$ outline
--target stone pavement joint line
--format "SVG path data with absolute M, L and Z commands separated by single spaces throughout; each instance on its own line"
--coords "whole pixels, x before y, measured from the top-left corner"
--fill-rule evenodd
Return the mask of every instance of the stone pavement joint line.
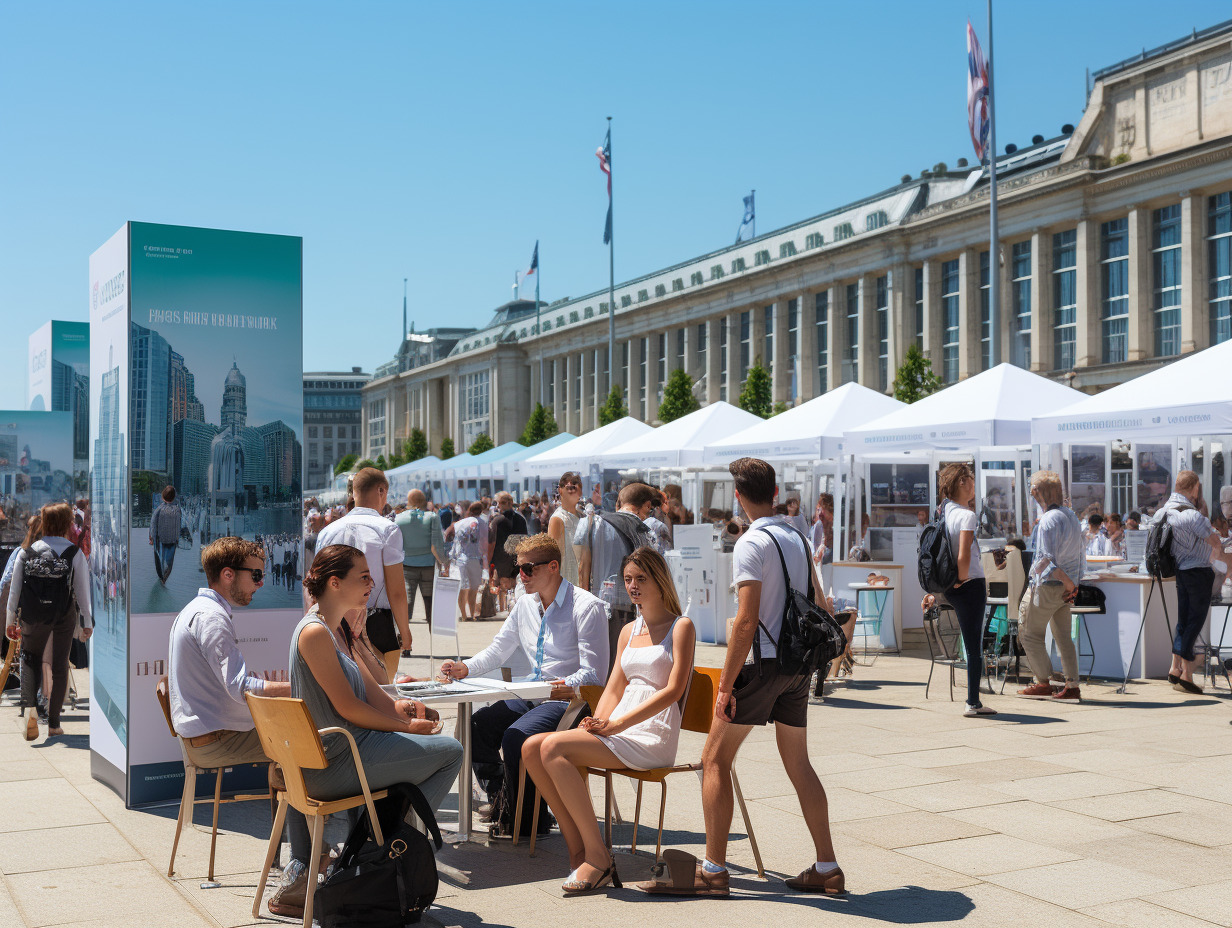
M 781 882 L 812 862 L 813 848 L 769 729 L 754 730 L 736 761 L 769 879 L 756 879 L 753 856 L 738 812 L 729 849 L 734 900 L 652 900 L 629 888 L 587 898 L 563 899 L 558 888 L 567 873 L 566 849 L 558 834 L 541 841 L 532 859 L 523 846 L 447 845 L 441 859 L 472 876 L 466 888 L 444 881 L 426 925 L 624 928 L 631 920 L 724 927 L 821 916 L 835 926 L 866 926 L 872 921 L 985 928 L 1030 924 L 1072 928 L 1232 928 L 1232 700 L 1222 691 L 1197 698 L 1175 694 L 1164 682 L 1136 683 L 1126 697 L 1099 683 L 1083 686 L 1083 704 L 1054 706 L 1003 696 L 984 697 L 999 716 L 963 720 L 961 699 L 950 702 L 944 679 L 925 700 L 926 656 L 884 655 L 809 710 L 809 749 L 827 791 L 838 857 L 847 875 L 848 896 L 826 899 L 793 894 Z M 66 737 L 25 744 L 15 707 L 0 711 L 0 926 L 234 928 L 254 924 L 249 912 L 270 823 L 262 802 L 222 807 L 216 869 L 222 888 L 202 890 L 209 845 L 208 806 L 197 807 L 197 825 L 182 835 L 174 880 L 165 877 L 176 806 L 128 812 L 113 792 L 90 778 L 85 708 L 65 713 Z M 671 781 L 663 844 L 703 853 L 704 829 L 698 778 L 679 777 Z M 626 885 L 647 876 L 654 846 L 658 787 L 645 788 L 637 857 L 628 854 L 631 825 L 617 825 L 618 865 Z M 490 641 L 499 626 L 493 621 L 461 624 L 461 647 L 471 655 Z M 725 648 L 698 644 L 697 664 L 721 667 Z M 615 791 L 622 814 L 633 816 L 634 789 L 618 778 Z M 684 732 L 678 757 L 696 760 L 703 739 Z M 449 798 L 439 817 L 446 829 L 456 826 L 456 797 Z M 402 669 L 426 675 L 427 659 L 416 655 Z M 419 615 L 413 627 L 421 648 L 428 632 Z M 345 827 L 333 821 L 326 837 L 341 842 Z M 602 784 L 591 784 L 600 808 Z

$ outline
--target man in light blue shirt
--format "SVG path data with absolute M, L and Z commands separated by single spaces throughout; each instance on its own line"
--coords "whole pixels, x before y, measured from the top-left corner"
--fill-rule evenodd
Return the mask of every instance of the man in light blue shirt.
M 1019 606 L 1019 626 L 1020 638 L 1035 682 L 1017 692 L 1020 697 L 1075 703 L 1080 701 L 1077 654 L 1071 637 L 1071 605 L 1084 569 L 1085 543 L 1081 523 L 1071 509 L 1062 506 L 1063 489 L 1060 477 L 1052 471 L 1039 471 L 1031 476 L 1030 489 L 1032 498 L 1045 510 L 1032 534 L 1034 557 L 1028 580 L 1028 587 Z M 1050 683 L 1052 663 L 1044 642 L 1045 632 L 1050 626 L 1060 656 L 1066 685 L 1056 690 Z
M 553 683 L 551 698 L 537 704 L 521 699 L 503 700 L 475 712 L 472 717 L 472 754 L 475 773 L 494 802 L 503 785 L 509 800 L 500 820 L 492 822 L 492 838 L 512 838 L 513 813 L 523 744 L 532 735 L 556 730 L 577 687 L 605 682 L 609 656 L 607 612 L 602 601 L 560 577 L 560 549 L 549 534 L 526 537 L 517 547 L 517 564 L 526 592 L 513 607 L 491 645 L 466 661 L 443 661 L 440 672 L 457 680 L 494 671 L 519 649 L 531 660 L 532 678 Z M 527 830 L 532 819 L 531 790 L 525 790 L 522 822 Z M 539 819 L 539 832 L 546 833 L 553 821 L 544 804 Z
M 425 512 L 426 496 L 420 489 L 412 489 L 407 496 L 407 510 L 397 515 L 394 521 L 401 531 L 404 555 L 403 570 L 407 591 L 407 620 L 413 615 L 415 598 L 417 588 L 423 601 L 429 628 L 431 627 L 434 577 L 437 570 L 448 568 L 448 556 L 440 520 L 435 513 Z

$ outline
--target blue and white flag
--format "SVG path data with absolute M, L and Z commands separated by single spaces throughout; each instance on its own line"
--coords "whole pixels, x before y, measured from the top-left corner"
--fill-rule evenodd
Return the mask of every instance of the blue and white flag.
M 738 230 L 736 239 L 736 243 L 754 238 L 755 220 L 754 192 L 743 198 L 744 208 L 743 220 Z

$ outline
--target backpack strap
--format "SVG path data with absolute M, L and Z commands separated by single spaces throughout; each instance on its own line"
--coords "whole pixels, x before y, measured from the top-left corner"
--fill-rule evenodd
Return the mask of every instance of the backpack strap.
M 630 553 L 642 545 L 639 541 L 627 527 L 620 523 L 624 520 L 619 520 L 612 518 L 606 512 L 601 512 L 597 515 L 602 521 L 613 528 L 625 543 L 629 545 Z
M 789 607 L 791 591 L 792 589 L 790 576 L 780 544 L 767 527 L 762 526 L 757 529 L 769 536 L 775 548 L 779 558 L 784 578 L 784 617 Z M 754 645 L 755 659 L 761 664 L 760 633 L 754 637 Z M 759 613 L 758 620 L 759 629 L 764 632 L 767 638 L 773 642 L 773 637 L 762 622 Z M 810 576 L 809 588 L 811 597 L 812 591 L 811 577 Z

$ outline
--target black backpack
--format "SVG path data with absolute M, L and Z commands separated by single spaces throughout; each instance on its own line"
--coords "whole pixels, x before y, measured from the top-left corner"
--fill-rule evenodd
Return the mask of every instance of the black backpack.
M 813 571 L 808 559 L 808 544 L 800 534 L 806 554 L 807 595 L 793 588 L 782 550 L 778 541 L 765 526 L 758 529 L 770 536 L 779 557 L 783 573 L 786 595 L 781 626 L 776 646 L 778 674 L 793 676 L 811 673 L 820 667 L 824 667 L 845 651 L 847 639 L 842 627 L 828 612 L 813 601 Z M 759 632 L 754 636 L 754 655 L 761 670 L 761 630 L 771 639 L 770 632 L 758 617 Z
M 937 517 L 926 525 L 920 533 L 918 552 L 918 578 L 920 586 L 928 593 L 943 594 L 952 589 L 958 581 L 959 574 L 955 556 L 951 546 L 948 530 L 945 521 L 944 503 Z
M 1145 564 L 1148 574 L 1157 579 L 1167 579 L 1175 576 L 1177 569 L 1176 559 L 1172 551 L 1173 537 L 1173 530 L 1167 519 L 1169 510 L 1163 510 L 1151 525 L 1146 539 Z M 1170 511 L 1178 512 L 1188 510 L 1191 506 L 1179 506 Z
M 64 616 L 74 605 L 72 586 L 72 563 L 79 548 L 71 544 L 58 556 L 49 547 L 35 556 L 29 550 L 23 566 L 22 582 L 17 611 L 22 621 L 33 624 L 50 625 Z
M 322 928 L 398 928 L 417 923 L 435 899 L 438 888 L 437 868 L 432 843 L 439 849 L 443 843 L 435 818 L 418 786 L 400 782 L 388 788 L 388 796 L 374 802 L 385 843 L 377 846 L 366 807 L 350 831 L 346 843 L 324 882 L 315 889 L 314 916 Z M 432 841 L 405 821 L 408 812 L 412 808 L 432 837 Z

